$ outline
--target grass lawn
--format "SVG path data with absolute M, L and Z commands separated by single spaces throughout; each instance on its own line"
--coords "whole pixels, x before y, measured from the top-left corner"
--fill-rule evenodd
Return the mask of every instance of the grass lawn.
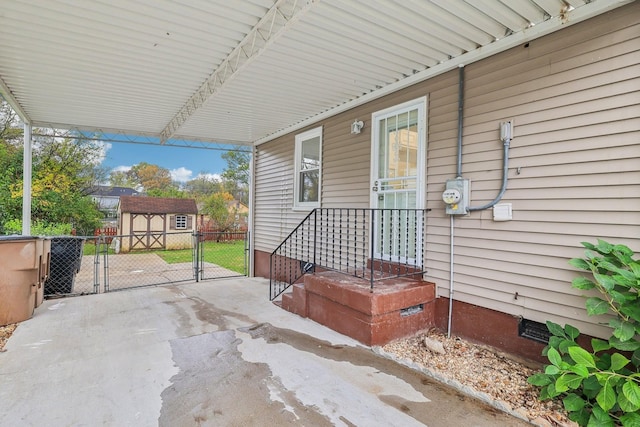
M 84 243 L 83 250 L 83 255 L 95 255 L 96 251 L 96 245 L 92 242 L 87 241 Z M 108 249 L 108 253 L 111 254 L 115 254 L 115 252 L 110 246 Z M 104 245 L 102 248 L 101 246 L 101 253 L 103 253 L 104 249 Z
M 215 264 L 238 273 L 245 274 L 245 243 L 243 240 L 222 242 L 209 241 L 203 242 L 204 261 Z M 170 264 L 177 263 L 192 262 L 192 249 L 185 249 L 183 250 L 157 251 L 157 255 Z
M 241 274 L 245 274 L 245 242 L 242 240 L 221 242 L 209 241 L 203 242 L 204 261 L 215 264 L 227 269 L 237 272 Z M 165 250 L 149 251 L 158 255 L 168 264 L 193 262 L 193 249 L 189 249 L 173 250 Z M 95 255 L 96 247 L 93 243 L 89 243 L 85 242 L 83 249 L 83 255 Z M 110 255 L 115 254 L 115 252 L 110 246 L 107 251 Z

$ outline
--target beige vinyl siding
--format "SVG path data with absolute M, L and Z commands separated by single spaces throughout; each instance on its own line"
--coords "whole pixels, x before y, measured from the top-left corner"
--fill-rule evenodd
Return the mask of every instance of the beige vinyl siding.
M 640 252 L 640 85 L 638 5 L 634 4 L 478 63 L 466 66 L 463 166 L 463 175 L 471 180 L 472 206 L 485 204 L 495 197 L 501 184 L 502 145 L 498 140 L 498 122 L 510 119 L 514 120 L 514 138 L 511 145 L 508 188 L 502 201 L 513 204 L 513 221 L 493 222 L 491 209 L 455 219 L 455 299 L 539 321 L 552 320 L 576 325 L 587 334 L 607 335 L 603 328 L 585 314 L 582 292 L 571 288 L 570 281 L 579 274 L 566 263 L 568 259 L 582 255 L 581 241 L 595 242 L 597 238 L 625 244 Z M 440 296 L 448 295 L 449 267 L 449 220 L 438 207 L 429 217 L 427 264 L 430 277 L 437 281 Z M 455 173 L 455 150 L 452 146 L 450 129 L 439 128 L 430 134 L 428 160 L 429 206 L 437 206 L 444 181 Z M 429 97 L 435 103 L 436 93 Z
M 325 134 L 323 160 L 323 180 L 322 207 L 369 207 L 370 165 L 370 132 L 365 132 L 355 135 L 350 134 L 351 123 L 356 119 L 365 120 L 365 126 L 370 126 L 369 114 L 355 110 L 352 115 L 336 117 L 328 120 L 325 125 Z
M 294 138 L 286 136 L 258 147 L 255 154 L 255 167 L 257 175 L 255 182 L 255 203 L 256 209 L 254 214 L 255 248 L 269 252 L 276 248 L 280 243 L 300 221 L 306 216 L 305 212 L 292 210 L 293 202 L 294 175 L 293 168 L 294 146 Z
M 471 180 L 471 206 L 485 205 L 498 194 L 502 179 L 502 144 L 499 140 L 499 122 L 513 119 L 514 135 L 510 150 L 508 188 L 502 201 L 513 205 L 513 221 L 493 222 L 491 209 L 455 218 L 455 299 L 529 319 L 573 324 L 586 333 L 605 336 L 607 332 L 585 313 L 582 292 L 571 288 L 570 281 L 579 274 L 566 261 L 583 253 L 580 241 L 595 242 L 597 238 L 623 243 L 640 253 L 640 1 L 465 67 L 463 176 Z M 449 296 L 450 219 L 445 213 L 441 196 L 446 180 L 456 176 L 458 70 L 454 70 L 323 121 L 323 173 L 321 207 L 369 207 L 370 191 L 371 115 L 375 112 L 419 97 L 428 96 L 427 178 L 426 278 L 438 284 L 438 296 Z M 294 134 L 258 146 L 256 189 L 256 249 L 271 251 L 285 237 L 303 215 L 291 211 L 291 195 L 283 187 L 292 188 L 292 163 Z M 350 125 L 356 119 L 365 121 L 363 134 L 350 135 Z

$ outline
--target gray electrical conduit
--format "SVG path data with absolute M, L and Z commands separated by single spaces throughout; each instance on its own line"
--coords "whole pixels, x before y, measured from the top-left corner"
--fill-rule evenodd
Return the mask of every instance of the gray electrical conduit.
M 464 89 L 464 64 L 459 64 L 459 86 L 458 109 L 458 130 L 457 153 L 457 166 L 456 177 L 462 178 L 462 143 L 463 121 Z M 510 142 L 510 138 L 506 137 L 503 142 L 503 177 L 501 189 L 499 193 L 494 200 L 484 205 L 476 207 L 469 207 L 468 212 L 477 211 L 491 208 L 501 200 L 507 188 L 508 174 L 508 165 Z M 447 336 L 450 337 L 451 333 L 454 286 L 454 224 L 455 222 L 454 215 L 450 215 L 450 272 L 449 295 L 449 306 L 447 332 Z
M 506 137 L 503 142 L 503 174 L 502 185 L 499 193 L 494 200 L 484 205 L 476 207 L 468 207 L 468 211 L 477 211 L 487 209 L 492 207 L 499 202 L 502 198 L 505 192 L 507 187 L 508 175 L 508 163 L 509 155 L 510 139 Z

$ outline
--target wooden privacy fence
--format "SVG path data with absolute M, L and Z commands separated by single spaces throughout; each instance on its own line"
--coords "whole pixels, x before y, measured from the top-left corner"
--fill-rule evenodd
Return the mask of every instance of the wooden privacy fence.
M 94 234 L 94 236 L 106 236 L 105 240 L 108 245 L 112 242 L 114 236 L 118 235 L 118 231 L 117 227 L 104 227 L 106 228 L 101 228 L 95 229 Z
M 200 241 L 231 241 L 244 240 L 246 235 L 246 230 L 242 229 L 227 231 L 221 230 L 211 227 L 204 227 L 200 226 L 197 231 L 201 234 Z M 106 236 L 106 243 L 110 244 L 113 239 L 113 236 L 118 236 L 118 231 L 117 227 L 107 227 L 103 228 L 99 228 L 94 230 L 94 236 Z
M 246 235 L 246 230 L 241 229 L 237 230 L 225 231 L 210 227 L 198 227 L 198 233 L 202 233 L 201 234 L 200 240 L 205 241 L 231 241 L 244 240 Z

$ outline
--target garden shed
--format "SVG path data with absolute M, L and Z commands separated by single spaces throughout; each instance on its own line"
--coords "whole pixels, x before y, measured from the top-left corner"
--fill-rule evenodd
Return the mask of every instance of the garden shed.
M 121 196 L 118 211 L 118 228 L 122 240 L 120 250 L 126 252 L 145 249 L 179 249 L 191 247 L 191 234 L 195 231 L 197 212 L 197 207 L 194 199 L 169 198 L 162 198 L 139 196 Z

